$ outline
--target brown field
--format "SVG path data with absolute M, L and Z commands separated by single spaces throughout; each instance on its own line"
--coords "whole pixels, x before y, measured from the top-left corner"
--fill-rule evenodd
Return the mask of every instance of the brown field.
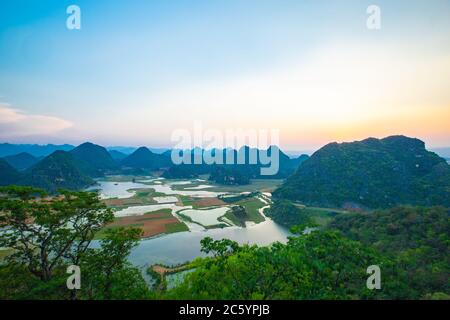
M 203 198 L 199 198 L 187 196 L 182 196 L 178 195 L 178 201 L 176 204 L 179 206 L 191 206 L 194 208 L 202 208 L 214 206 L 222 206 L 227 204 L 223 201 L 217 198 L 213 198 L 207 197 Z
M 113 225 L 122 226 L 127 226 L 131 225 L 140 227 L 143 231 L 143 238 L 149 237 L 166 232 L 166 224 L 178 223 L 177 219 L 173 217 L 169 218 L 163 218 L 151 220 L 140 219 L 136 217 L 128 217 L 124 219 L 121 219 L 118 223 L 114 223 Z
M 158 273 L 161 277 L 165 276 L 166 273 L 172 273 L 182 271 L 188 268 L 188 265 L 184 265 L 176 267 L 171 268 L 160 265 L 153 265 L 151 268 L 154 272 Z
M 142 238 L 152 237 L 159 234 L 166 233 L 175 232 L 167 229 L 168 227 L 180 224 L 183 224 L 178 219 L 171 215 L 170 211 L 163 209 L 158 211 L 138 216 L 132 216 L 128 217 L 118 218 L 113 222 L 105 228 L 122 227 L 140 227 L 143 231 Z
M 200 198 L 194 202 L 195 206 L 200 207 L 221 206 L 225 205 L 227 204 L 223 201 L 217 198 Z
M 123 206 L 141 205 L 145 204 L 143 200 L 139 198 L 132 197 L 130 198 L 123 198 L 117 199 L 119 198 L 107 199 L 103 200 L 104 203 L 108 206 L 116 206 L 114 207 Z

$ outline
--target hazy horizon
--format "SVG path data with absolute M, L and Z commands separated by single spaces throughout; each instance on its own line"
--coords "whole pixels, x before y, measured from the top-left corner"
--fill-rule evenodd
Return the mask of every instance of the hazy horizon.
M 117 150 L 129 154 L 134 151 L 127 150 L 129 151 L 125 152 L 120 149 L 133 149 L 135 150 L 141 147 L 146 147 L 153 151 L 157 150 L 161 152 L 172 149 L 172 147 L 168 146 L 163 146 L 141 145 L 101 145 L 109 150 Z M 311 155 L 322 147 L 321 145 L 320 147 L 313 149 L 284 149 L 280 147 L 280 150 L 290 156 L 298 156 L 304 154 Z M 0 141 L 0 146 L 1 144 L 24 145 L 37 145 L 41 146 L 52 145 L 70 145 L 74 147 L 87 142 L 98 144 L 91 141 L 84 141 L 80 143 L 74 143 L 76 144 L 68 143 L 15 143 L 4 141 Z M 427 150 L 435 152 L 442 157 L 449 158 L 450 156 L 450 146 L 442 147 L 430 147 L 426 145 Z M 336 142 L 334 141 L 330 141 L 329 143 Z M 10 155 L 17 154 L 15 153 L 11 153 Z M 349 142 L 354 142 L 352 141 L 346 141 Z
M 93 1 L 81 0 L 74 3 L 81 8 L 81 30 L 68 30 L 66 9 L 72 1 L 51 1 L 30 3 L 25 1 L 3 1 L 0 15 L 0 141 L 15 143 L 61 143 L 78 144 L 88 140 L 101 145 L 148 146 L 156 148 L 171 148 L 170 134 L 178 128 L 191 129 L 195 121 L 201 121 L 205 127 L 221 131 L 238 128 L 258 130 L 274 128 L 280 130 L 280 148 L 287 151 L 315 150 L 330 142 L 344 142 L 395 135 L 404 135 L 424 140 L 428 148 L 450 147 L 450 39 L 450 1 L 376 1 L 381 10 L 381 30 L 369 30 L 366 26 L 368 1 L 325 2 L 275 1 L 197 1 L 193 3 L 180 0 L 165 2 L 133 1 Z

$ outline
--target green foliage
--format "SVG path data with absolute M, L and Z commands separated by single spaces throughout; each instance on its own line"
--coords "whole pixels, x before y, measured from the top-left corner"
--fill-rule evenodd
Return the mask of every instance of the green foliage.
M 266 220 L 264 218 L 259 212 L 259 209 L 265 205 L 262 201 L 254 196 L 257 193 L 252 193 L 253 196 L 246 195 L 231 197 L 238 200 L 225 215 L 224 217 L 230 220 L 236 225 L 243 227 L 245 227 L 247 221 L 256 223 L 260 223 Z M 227 201 L 231 201 L 228 198 Z M 221 199 L 226 199 L 225 197 Z
M 61 265 L 64 259 L 74 264 L 78 264 L 80 257 L 87 249 L 96 232 L 105 224 L 113 220 L 111 210 L 101 203 L 96 194 L 91 193 L 62 191 L 58 197 L 50 198 L 44 198 L 45 194 L 43 190 L 26 187 L 3 187 L 0 191 L 1 195 L 0 200 L 0 226 L 8 226 L 8 232 L 0 233 L 0 246 L 14 249 L 14 253 L 7 258 L 7 260 L 21 263 L 27 266 L 30 272 L 44 281 L 50 280 L 54 269 Z
M 448 277 L 450 270 L 449 241 L 450 229 L 450 209 L 442 207 L 435 207 L 429 208 L 404 206 L 370 213 L 359 213 L 338 216 L 328 227 L 340 230 L 348 237 L 366 244 L 370 244 L 378 250 L 388 255 L 394 259 L 396 265 L 408 275 L 404 283 L 409 287 L 408 296 L 412 298 L 423 298 L 426 294 L 431 296 L 436 292 L 450 293 L 450 285 L 448 281 Z
M 224 185 L 246 185 L 250 183 L 250 179 L 276 179 L 285 178 L 292 174 L 300 164 L 308 158 L 309 156 L 303 155 L 295 159 L 290 158 L 276 147 L 270 147 L 266 153 L 270 156 L 274 152 L 278 152 L 278 160 L 279 168 L 278 172 L 274 175 L 269 176 L 261 175 L 261 167 L 268 167 L 265 159 L 261 159 L 259 152 L 261 151 L 266 152 L 266 150 L 253 149 L 245 146 L 238 150 L 226 149 L 220 149 L 206 150 L 198 148 L 191 150 L 187 150 L 183 151 L 183 157 L 188 160 L 191 164 L 172 165 L 162 176 L 173 179 L 189 179 L 204 174 L 210 174 L 210 181 Z M 195 164 L 195 157 L 208 156 L 213 158 L 217 155 L 224 160 L 216 163 L 210 164 L 203 163 L 199 164 Z
M 44 281 L 32 274 L 25 265 L 14 261 L 0 267 L 0 299 L 92 299 L 96 300 L 105 299 L 146 299 L 152 296 L 139 270 L 128 263 L 126 258 L 130 250 L 136 243 L 136 237 L 139 237 L 140 230 L 134 229 L 125 229 L 121 228 L 108 233 L 99 249 L 90 249 L 84 253 L 80 261 L 81 279 L 81 290 L 69 291 L 66 286 L 66 282 L 68 275 L 65 271 L 66 265 L 61 265 L 56 268 L 49 280 Z
M 255 197 L 251 198 L 248 198 L 237 202 L 238 205 L 243 207 L 245 209 L 246 217 L 247 215 L 246 221 L 251 221 L 257 223 L 263 222 L 265 220 L 263 216 L 259 213 L 259 209 L 265 206 L 265 203 L 263 202 L 259 199 Z
M 166 231 L 164 232 L 169 233 L 184 232 L 189 231 L 189 227 L 183 222 L 179 222 L 175 223 L 171 223 L 166 225 Z
M 246 226 L 245 222 L 249 220 L 248 218 L 249 218 L 246 212 L 244 207 L 240 206 L 233 206 L 230 211 L 229 209 L 223 217 L 231 221 L 234 225 L 242 227 Z M 223 219 L 221 217 L 219 220 Z
M 272 219 L 278 223 L 285 226 L 289 227 L 297 225 L 308 225 L 312 226 L 313 223 L 308 213 L 293 204 L 288 200 L 284 200 L 276 199 L 270 208 L 266 210 L 265 214 Z
M 246 245 L 229 250 L 229 244 L 225 240 L 213 242 L 210 238 L 202 242 L 203 249 L 215 250 L 217 259 L 206 258 L 203 264 L 198 266 L 194 271 L 187 275 L 183 283 L 166 293 L 168 298 L 183 299 L 343 299 L 366 298 L 382 298 L 389 297 L 389 287 L 378 292 L 370 291 L 366 288 L 366 268 L 370 265 L 376 264 L 387 269 L 391 268 L 389 260 L 377 253 L 372 249 L 357 242 L 349 240 L 334 232 L 315 232 L 310 235 L 293 238 L 285 245 L 277 243 L 269 247 L 250 246 Z M 387 272 L 385 276 L 387 282 L 392 275 Z
M 20 173 L 9 164 L 9 163 L 2 159 L 0 159 L 0 186 L 10 185 L 13 184 L 17 184 L 21 177 Z
M 201 241 L 201 249 L 208 257 L 196 259 L 190 266 L 194 267 L 175 288 L 166 290 L 165 278 L 160 280 L 159 290 L 151 293 L 140 272 L 126 260 L 132 249 L 138 243 L 142 231 L 135 228 L 112 228 L 104 230 L 103 238 L 95 248 L 90 245 L 94 235 L 114 218 L 112 214 L 94 193 L 61 191 L 59 195 L 49 198 L 44 190 L 29 187 L 12 186 L 0 188 L 0 227 L 8 226 L 8 232 L 0 233 L 0 246 L 13 249 L 0 266 L 0 299 L 144 299 L 153 298 L 176 299 L 434 299 L 448 299 L 450 295 L 448 276 L 450 263 L 449 253 L 450 209 L 443 207 L 413 207 L 405 206 L 365 213 L 336 213 L 331 221 L 322 227 L 323 231 L 314 231 L 306 236 L 301 233 L 305 226 L 314 226 L 311 216 L 317 211 L 329 218 L 330 213 L 317 208 L 302 208 L 286 200 L 276 199 L 267 215 L 287 226 L 297 225 L 298 236 L 289 238 L 288 244 L 276 243 L 267 247 L 242 245 L 228 239 L 216 240 L 208 237 Z M 82 273 L 82 290 L 70 291 L 66 289 L 66 267 L 72 264 L 79 265 Z M 369 265 L 380 265 L 382 283 L 381 290 L 368 290 L 366 286 L 367 275 L 366 270 Z M 235 215 L 241 217 L 248 212 L 237 205 Z
M 341 207 L 346 206 L 356 207 L 385 208 L 400 204 L 425 205 L 441 205 L 450 206 L 450 167 L 445 160 L 433 153 L 426 150 L 422 141 L 401 136 L 393 136 L 380 140 L 372 138 L 361 141 L 349 143 L 331 143 L 320 149 L 301 165 L 295 174 L 288 179 L 285 184 L 275 191 L 274 197 L 283 198 L 298 201 L 311 206 Z
M 221 166 L 215 166 L 213 167 L 210 175 L 209 180 L 219 184 L 230 185 L 246 185 L 250 183 L 250 179 L 251 177 L 250 173 L 246 168 L 246 166 L 230 165 L 223 165 Z
M 158 154 L 154 153 L 145 147 L 139 148 L 127 157 L 121 161 L 122 166 L 138 169 L 156 170 L 165 167 L 169 167 L 171 164 L 171 160 L 169 155 L 163 154 Z
M 234 195 L 231 195 L 231 196 L 227 194 L 223 195 L 219 195 L 218 198 L 223 201 L 227 203 L 234 203 L 239 201 L 242 200 L 256 196 L 259 193 L 255 192 L 251 192 L 249 193 L 242 193 Z
M 25 152 L 7 156 L 3 158 L 6 161 L 13 167 L 17 170 L 21 171 L 29 168 L 38 162 L 38 159 L 30 154 Z
M 52 278 L 47 281 L 43 281 L 38 277 L 32 274 L 26 266 L 20 263 L 10 262 L 10 263 L 0 265 L 0 300 L 10 300 L 14 299 L 19 300 L 43 300 L 48 299 L 52 300 L 57 299 L 66 299 L 70 296 L 66 286 L 66 280 L 67 276 L 62 267 L 57 267 L 54 271 Z
M 113 170 L 117 168 L 117 164 L 113 159 L 110 154 L 104 147 L 87 142 L 80 145 L 69 152 L 75 160 L 78 168 L 85 174 L 91 177 L 100 177 L 109 171 Z
M 142 299 L 147 297 L 148 289 L 146 284 L 139 270 L 131 265 L 126 259 L 132 248 L 138 244 L 142 231 L 137 228 L 112 228 L 105 231 L 105 238 L 101 240 L 101 249 L 89 249 L 82 258 L 80 267 L 83 272 L 83 286 L 79 295 L 81 298 L 94 299 Z
M 196 170 L 196 166 L 194 165 L 186 165 L 180 164 L 182 165 L 176 165 L 172 166 L 167 170 L 163 173 L 163 177 L 169 179 L 190 179 L 197 178 L 199 174 L 198 170 Z
M 57 197 L 47 198 L 43 190 L 29 187 L 2 187 L 0 191 L 0 227 L 7 226 L 7 232 L 0 233 L 0 246 L 13 249 L 12 253 L 5 258 L 6 262 L 0 266 L 0 299 L 85 299 L 139 299 L 148 297 L 149 292 L 139 270 L 129 265 L 126 259 L 131 249 L 138 243 L 141 233 L 141 229 L 131 229 L 117 228 L 105 231 L 105 238 L 101 240 L 99 249 L 93 249 L 90 245 L 95 234 L 107 223 L 113 220 L 112 212 L 93 193 L 61 191 Z M 66 268 L 70 265 L 79 265 L 82 273 L 82 291 L 68 291 L 66 285 Z
M 38 188 L 42 188 L 52 193 L 56 193 L 58 189 L 78 190 L 86 187 L 94 183 L 93 180 L 81 172 L 76 161 L 71 154 L 63 151 L 56 151 L 39 162 L 34 166 L 25 172 L 23 178 L 20 182 L 21 185 L 33 186 Z
M 245 245 L 241 247 L 229 240 L 215 241 L 208 237 L 201 242 L 203 251 L 214 255 L 197 262 L 195 270 L 186 276 L 184 282 L 173 289 L 167 291 L 164 297 L 175 299 L 435 299 L 448 299 L 450 290 L 448 281 L 449 267 L 449 237 L 450 231 L 449 210 L 442 207 L 424 208 L 401 207 L 372 213 L 338 214 L 325 231 L 315 231 L 310 234 L 290 238 L 287 244 L 276 243 L 269 247 L 261 247 Z M 370 290 L 366 288 L 367 268 L 373 264 L 381 268 L 381 290 Z M 280 202 L 274 205 L 288 216 L 293 214 L 297 216 L 300 209 L 289 202 Z M 343 233 L 331 229 L 339 229 Z M 302 231 L 304 226 L 297 229 Z
M 239 247 L 238 243 L 228 239 L 214 240 L 209 237 L 205 237 L 207 238 L 202 239 L 200 243 L 201 243 L 201 251 L 207 254 L 211 254 L 215 257 L 219 257 L 223 258 L 227 255 L 232 254 L 238 251 Z

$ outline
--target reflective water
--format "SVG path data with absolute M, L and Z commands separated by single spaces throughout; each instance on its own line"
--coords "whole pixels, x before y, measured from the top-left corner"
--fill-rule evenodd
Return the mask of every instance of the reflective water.
M 203 231 L 194 231 L 171 234 L 151 239 L 142 240 L 138 246 L 134 248 L 129 258 L 130 262 L 138 266 L 149 266 L 156 263 L 161 263 L 169 265 L 186 262 L 204 254 L 200 252 L 200 240 L 207 236 L 217 240 L 227 238 L 235 241 L 241 244 L 247 243 L 249 244 L 268 245 L 276 241 L 284 243 L 287 241 L 287 237 L 292 234 L 286 229 L 278 225 L 269 219 L 264 222 L 246 228 L 234 227 L 229 227 L 222 229 L 214 229 Z
M 222 223 L 218 219 L 226 213 L 230 208 L 225 206 L 221 207 L 209 209 L 190 209 L 184 210 L 180 213 L 189 217 L 194 221 L 206 226 L 216 225 Z
M 171 186 L 171 184 L 159 184 L 157 185 L 147 185 L 147 188 L 152 188 L 157 192 L 163 193 L 167 195 L 175 195 L 175 194 L 188 196 L 195 197 L 216 197 L 224 193 L 215 192 L 200 190 L 189 190 L 185 189 L 181 190 L 173 190 Z
M 100 190 L 100 196 L 102 199 L 113 198 L 127 198 L 132 197 L 136 192 L 128 189 L 149 188 L 149 186 L 145 184 L 141 183 L 131 182 L 121 182 L 101 181 L 97 181 L 97 185 L 92 186 L 85 190 L 89 191 Z
M 137 247 L 133 249 L 129 257 L 131 263 L 143 267 L 158 263 L 170 265 L 182 263 L 203 255 L 200 251 L 200 240 L 206 237 L 210 237 L 217 240 L 226 238 L 236 241 L 241 244 L 248 243 L 248 244 L 267 245 L 277 241 L 284 243 L 291 234 L 288 230 L 269 219 L 257 225 L 249 225 L 245 228 L 237 227 L 229 227 L 221 229 L 214 229 L 206 230 L 202 227 L 194 223 L 185 222 L 191 231 L 164 235 L 149 239 L 142 240 Z M 171 196 L 176 194 L 203 197 L 214 197 L 222 193 L 213 192 L 202 190 L 173 190 L 171 185 L 189 184 L 189 181 L 170 182 L 159 179 L 160 184 L 150 185 L 137 182 L 122 182 L 98 181 L 99 185 L 89 189 L 100 189 L 101 198 L 125 198 L 133 196 L 134 192 L 127 190 L 138 188 L 153 188 L 157 191 Z M 173 203 L 130 207 L 114 213 L 118 216 L 137 215 L 164 208 L 170 208 L 174 214 L 181 209 L 190 208 L 177 206 Z M 194 210 L 193 215 L 204 214 L 201 210 Z M 149 179 L 145 181 L 155 183 L 155 179 Z M 94 246 L 99 244 L 95 242 Z

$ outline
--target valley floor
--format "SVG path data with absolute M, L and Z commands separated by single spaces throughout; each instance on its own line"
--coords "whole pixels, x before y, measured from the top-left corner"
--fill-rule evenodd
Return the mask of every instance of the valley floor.
M 121 226 L 127 226 L 140 227 L 143 232 L 142 237 L 146 238 L 178 232 L 207 230 L 211 229 L 237 226 L 244 227 L 248 224 L 257 224 L 263 222 L 265 218 L 260 209 L 267 205 L 270 200 L 267 196 L 261 196 L 261 192 L 272 191 L 281 182 L 278 180 L 256 180 L 245 186 L 223 186 L 211 184 L 206 179 L 180 180 L 167 180 L 162 178 L 122 176 L 109 176 L 88 190 L 97 190 L 106 205 L 113 209 L 115 217 L 115 221 L 107 226 L 97 234 L 96 238 L 101 239 L 106 229 Z M 246 216 L 236 217 L 230 209 L 234 206 L 242 206 L 245 210 Z M 225 196 L 236 197 L 236 201 L 223 201 L 221 197 Z

